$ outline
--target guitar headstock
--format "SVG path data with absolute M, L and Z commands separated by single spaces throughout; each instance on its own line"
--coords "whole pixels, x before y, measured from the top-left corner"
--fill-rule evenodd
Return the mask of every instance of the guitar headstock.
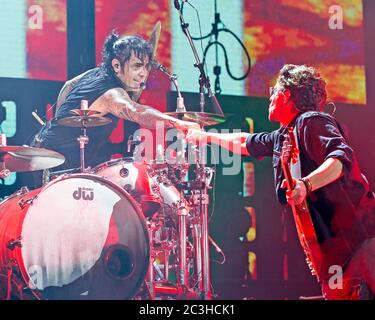
M 299 151 L 297 146 L 296 143 L 292 127 L 288 127 L 288 133 L 284 135 L 284 139 L 281 153 L 281 157 L 280 157 L 282 164 L 287 165 L 291 164 L 289 163 L 291 162 L 296 163 L 298 156 Z

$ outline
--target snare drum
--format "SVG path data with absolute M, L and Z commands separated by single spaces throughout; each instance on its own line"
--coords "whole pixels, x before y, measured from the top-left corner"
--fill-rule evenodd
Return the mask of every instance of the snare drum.
M 136 295 L 146 276 L 150 257 L 149 238 L 145 219 L 135 200 L 118 185 L 101 177 L 89 174 L 73 174 L 57 178 L 43 187 L 29 192 L 21 192 L 0 203 L 0 284 L 3 289 L 3 294 L 9 280 L 12 281 L 12 287 L 5 291 L 12 293 L 12 298 L 22 299 L 25 287 L 32 297 L 39 299 L 131 299 Z M 6 271 L 10 267 L 14 271 L 11 279 Z

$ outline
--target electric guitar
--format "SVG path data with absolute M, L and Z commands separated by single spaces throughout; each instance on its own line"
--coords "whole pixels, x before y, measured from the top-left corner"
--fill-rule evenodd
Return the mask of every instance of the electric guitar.
M 311 271 L 312 275 L 316 276 L 319 282 L 319 276 L 321 256 L 321 251 L 315 231 L 306 199 L 299 205 L 291 205 L 293 216 L 295 222 L 300 243 L 306 256 L 306 261 Z M 298 158 L 298 147 L 297 147 L 294 135 L 293 128 L 289 127 L 283 143 L 281 155 L 281 164 L 288 191 L 293 190 L 295 186 L 295 183 L 292 176 L 290 166 L 291 162 L 296 163 Z

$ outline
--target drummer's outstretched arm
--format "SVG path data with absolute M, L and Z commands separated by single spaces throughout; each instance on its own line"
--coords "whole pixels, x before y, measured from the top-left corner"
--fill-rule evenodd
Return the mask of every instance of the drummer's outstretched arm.
M 143 127 L 152 129 L 156 128 L 157 122 L 163 121 L 165 128 L 174 128 L 182 130 L 187 130 L 192 128 L 196 129 L 200 129 L 198 124 L 177 119 L 163 113 L 149 106 L 143 105 L 131 100 L 128 94 L 123 89 L 115 88 L 107 91 L 101 98 L 102 100 L 100 104 L 104 103 L 108 112 L 120 118 L 121 118 L 136 122 Z
M 187 140 L 191 143 L 213 143 L 225 148 L 230 151 L 241 155 L 248 156 L 249 152 L 246 146 L 246 142 L 247 138 L 250 134 L 245 132 L 233 133 L 222 133 L 206 132 L 198 131 L 193 129 L 188 132 L 187 136 Z

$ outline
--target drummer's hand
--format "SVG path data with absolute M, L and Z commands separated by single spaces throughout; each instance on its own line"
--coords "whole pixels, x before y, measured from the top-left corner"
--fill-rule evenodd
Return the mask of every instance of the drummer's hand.
M 187 142 L 191 144 L 206 144 L 208 139 L 208 134 L 200 129 L 199 130 L 195 129 L 189 129 L 189 130 L 186 137 Z

